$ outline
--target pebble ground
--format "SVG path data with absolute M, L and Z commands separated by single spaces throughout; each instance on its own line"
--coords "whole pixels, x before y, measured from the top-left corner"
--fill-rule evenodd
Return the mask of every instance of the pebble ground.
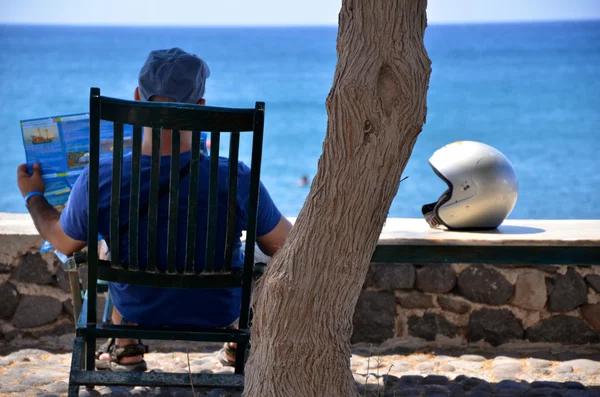
M 566 348 L 544 347 L 526 351 L 516 348 L 511 350 L 481 349 L 474 351 L 402 345 L 391 347 L 356 346 L 353 350 L 351 366 L 360 396 L 379 397 L 600 397 L 600 348 L 577 347 L 570 350 Z M 63 352 L 51 352 L 34 348 L 19 348 L 0 356 L 0 396 L 13 397 L 41 396 L 46 397 L 61 397 L 67 395 L 68 375 L 71 354 Z M 216 357 L 219 346 L 212 344 L 200 344 L 193 347 L 193 352 L 187 353 L 182 349 L 155 348 L 145 357 L 150 369 L 167 372 L 188 372 L 188 353 L 190 370 L 195 373 L 223 373 L 232 372 L 231 368 L 221 366 Z M 93 397 L 105 396 L 118 397 L 192 397 L 196 396 L 235 397 L 242 396 L 240 391 L 171 388 L 123 387 L 97 387 L 93 389 L 80 388 L 80 396 Z

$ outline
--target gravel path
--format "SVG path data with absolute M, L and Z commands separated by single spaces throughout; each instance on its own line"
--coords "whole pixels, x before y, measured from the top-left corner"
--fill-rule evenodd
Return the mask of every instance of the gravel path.
M 354 347 L 351 366 L 361 396 L 394 397 L 442 397 L 447 396 L 496 397 L 600 397 L 600 348 L 579 347 L 570 349 L 566 348 L 544 347 L 526 351 L 518 348 L 504 351 L 488 349 L 472 350 L 443 349 L 410 345 L 398 345 L 391 347 Z M 55 353 L 33 348 L 22 348 L 0 357 L 0 396 L 21 397 L 36 396 L 53 397 L 66 396 L 70 358 L 70 353 Z M 87 390 L 81 387 L 80 396 L 144 397 L 148 396 L 193 397 L 192 389 L 156 388 L 97 387 Z M 153 370 L 188 372 L 188 355 L 184 349 L 152 346 L 154 350 L 145 356 L 149 366 Z M 188 354 L 192 372 L 211 372 L 215 373 L 232 372 L 231 368 L 222 368 L 215 356 L 219 346 L 214 344 L 199 344 L 193 346 L 193 352 Z M 196 391 L 196 396 L 241 396 L 241 392 L 234 392 L 216 389 Z

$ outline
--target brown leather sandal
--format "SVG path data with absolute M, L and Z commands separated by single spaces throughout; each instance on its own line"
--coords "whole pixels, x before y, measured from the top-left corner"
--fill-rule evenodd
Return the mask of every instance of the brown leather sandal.
M 147 370 L 147 363 L 143 358 L 139 363 L 126 364 L 122 364 L 118 362 L 125 357 L 134 357 L 139 355 L 143 355 L 149 351 L 148 346 L 143 344 L 138 338 L 138 344 L 131 344 L 123 346 L 117 346 L 114 338 L 109 338 L 106 343 L 100 346 L 96 353 L 96 358 L 95 362 L 97 370 L 106 370 L 130 372 L 131 371 L 140 371 L 142 372 Z M 107 360 L 101 360 L 100 356 L 105 353 L 108 353 L 111 358 Z
M 235 365 L 236 351 L 236 347 L 232 346 L 229 342 L 226 342 L 223 347 L 223 348 L 219 350 L 218 355 L 218 359 L 220 363 L 224 366 L 229 366 L 234 367 Z

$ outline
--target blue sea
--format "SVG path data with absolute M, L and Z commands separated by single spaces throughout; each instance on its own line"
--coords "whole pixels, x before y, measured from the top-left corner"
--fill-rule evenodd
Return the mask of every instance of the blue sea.
M 302 175 L 315 176 L 326 129 L 325 99 L 331 87 L 336 63 L 336 27 L 210 28 L 182 27 L 164 28 L 21 26 L 0 25 L 0 130 L 3 136 L 0 160 L 0 212 L 26 212 L 16 185 L 16 168 L 25 158 L 19 120 L 41 117 L 87 112 L 90 86 L 100 87 L 104 95 L 132 99 L 139 70 L 149 50 L 177 46 L 203 57 L 212 69 L 205 94 L 208 104 L 218 106 L 253 107 L 255 101 L 266 101 L 266 122 L 262 178 L 280 209 L 286 216 L 297 216 L 310 189 L 296 184 Z M 433 67 L 428 98 L 427 122 L 418 140 L 404 174 L 408 179 L 403 182 L 390 210 L 389 217 L 420 217 L 420 205 L 436 200 L 446 186 L 431 170 L 428 160 L 436 149 L 456 140 L 477 140 L 496 147 L 512 161 L 520 180 L 520 196 L 511 218 L 571 219 L 600 218 L 600 21 L 518 24 L 458 25 L 433 25 L 426 29 L 426 45 Z

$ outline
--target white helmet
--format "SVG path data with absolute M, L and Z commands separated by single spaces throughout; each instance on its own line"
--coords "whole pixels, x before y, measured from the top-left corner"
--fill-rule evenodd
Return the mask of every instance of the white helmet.
M 431 227 L 443 225 L 450 229 L 493 229 L 498 227 L 508 216 L 514 207 L 518 196 L 518 181 L 516 173 L 510 161 L 498 150 L 488 145 L 472 141 L 458 141 L 445 146 L 435 152 L 429 160 L 430 164 L 434 171 L 449 187 L 436 202 L 422 206 L 422 212 Z

